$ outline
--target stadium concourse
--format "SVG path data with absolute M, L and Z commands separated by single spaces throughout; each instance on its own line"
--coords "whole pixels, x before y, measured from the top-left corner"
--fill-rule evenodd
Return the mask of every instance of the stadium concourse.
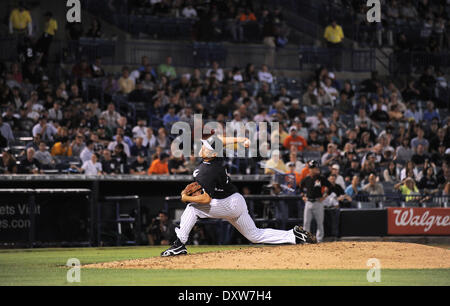
M 393 63 L 407 69 L 408 75 L 397 74 L 406 70 L 399 70 L 381 74 L 373 70 L 369 79 L 349 79 L 356 74 L 340 70 L 341 66 L 317 63 L 315 69 L 301 72 L 302 77 L 291 77 L 264 61 L 252 62 L 240 67 L 221 67 L 221 60 L 187 68 L 179 66 L 169 53 L 163 61 L 155 62 L 151 53 L 142 55 L 141 64 L 120 67 L 102 63 L 102 58 L 76 54 L 76 48 L 68 48 L 64 57 L 78 59 L 75 64 L 54 65 L 48 52 L 53 41 L 39 38 L 42 33 L 27 33 L 29 28 L 13 23 L 5 37 L 12 38 L 19 44 L 15 58 L 0 59 L 0 145 L 1 149 L 0 172 L 4 174 L 60 174 L 83 173 L 89 175 L 160 175 L 191 174 L 198 160 L 192 156 L 177 158 L 171 154 L 170 145 L 175 136 L 170 134 L 171 126 L 179 120 L 193 125 L 193 114 L 202 114 L 204 120 L 236 124 L 240 122 L 279 122 L 279 131 L 269 130 L 270 138 L 279 137 L 281 148 L 271 148 L 271 158 L 225 158 L 230 174 L 273 174 L 270 194 L 298 194 L 300 181 L 307 162 L 312 159 L 319 161 L 323 173 L 332 181 L 336 198 L 330 200 L 330 206 L 354 207 L 356 202 L 370 202 L 370 197 L 381 199 L 397 197 L 404 202 L 438 206 L 445 205 L 438 197 L 450 195 L 450 133 L 448 67 L 435 65 L 438 55 L 448 51 L 447 29 L 448 9 L 418 1 L 400 1 L 429 7 L 423 10 L 406 9 L 399 12 L 396 1 L 388 1 L 388 20 L 372 32 L 363 26 L 356 36 L 348 38 L 375 48 L 382 46 L 392 48 L 396 55 L 413 50 L 405 40 L 415 26 L 424 26 L 428 31 L 421 36 L 427 44 L 420 53 L 432 58 L 429 65 L 418 66 L 399 57 L 392 58 Z M 194 18 L 194 22 L 214 23 L 214 33 L 200 33 L 193 27 L 192 37 L 197 40 L 229 41 L 245 45 L 248 33 L 273 52 L 281 51 L 289 37 L 304 37 L 283 15 L 283 7 L 262 7 L 251 1 L 230 1 L 226 14 L 219 14 L 209 1 L 146 1 L 135 1 L 137 5 L 129 9 L 131 16 L 147 14 L 153 18 Z M 51 12 L 45 15 L 44 38 L 66 31 L 72 43 L 86 37 L 105 38 L 101 25 L 104 21 L 98 17 L 87 31 L 72 25 L 55 29 Z M 398 20 L 404 32 L 394 34 L 391 30 L 393 20 Z M 334 46 L 319 38 L 325 50 Z M 166 8 L 166 2 L 175 3 Z M 289 1 L 276 1 L 282 5 Z

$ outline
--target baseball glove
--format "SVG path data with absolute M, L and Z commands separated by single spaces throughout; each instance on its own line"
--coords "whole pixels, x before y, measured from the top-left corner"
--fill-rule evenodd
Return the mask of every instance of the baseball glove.
M 183 191 L 183 193 L 189 196 L 196 196 L 201 194 L 202 192 L 202 187 L 198 182 L 195 182 L 188 184 Z

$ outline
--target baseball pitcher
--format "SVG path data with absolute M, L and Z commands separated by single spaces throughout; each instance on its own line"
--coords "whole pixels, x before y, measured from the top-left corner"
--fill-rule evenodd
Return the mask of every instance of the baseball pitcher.
M 315 243 L 315 238 L 300 226 L 296 226 L 291 230 L 261 229 L 257 227 L 249 214 L 245 200 L 232 183 L 223 166 L 223 159 L 218 157 L 213 145 L 219 145 L 222 141 L 222 147 L 228 144 L 243 144 L 246 148 L 251 144 L 247 138 L 239 137 L 222 137 L 213 135 L 206 140 L 202 140 L 202 147 L 199 154 L 203 159 L 193 173 L 194 183 L 189 184 L 181 193 L 181 200 L 185 203 L 189 203 L 181 216 L 180 227 L 175 229 L 177 238 L 170 248 L 161 253 L 163 257 L 187 254 L 187 250 L 185 246 L 191 231 L 199 218 L 216 218 L 226 220 L 232 224 L 240 233 L 253 243 L 280 244 L 292 244 Z

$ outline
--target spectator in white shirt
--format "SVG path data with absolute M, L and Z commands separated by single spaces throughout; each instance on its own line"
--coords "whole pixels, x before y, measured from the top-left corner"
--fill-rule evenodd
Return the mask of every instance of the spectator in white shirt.
M 47 123 L 47 119 L 44 117 L 39 118 L 39 123 L 34 126 L 32 130 L 33 137 L 34 137 L 38 134 L 40 134 L 42 140 L 46 142 L 53 142 L 53 136 L 57 133 L 57 129 L 50 123 Z
M 140 137 L 144 138 L 146 136 L 146 132 L 147 128 L 146 125 L 146 121 L 142 119 L 138 119 L 137 124 L 132 130 L 133 136 L 133 138 Z
M 261 71 L 258 72 L 258 78 L 260 82 L 265 82 L 269 84 L 272 84 L 273 82 L 273 77 L 271 73 L 270 73 L 268 68 L 267 65 L 263 65 Z
M 336 177 L 336 184 L 340 185 L 341 186 L 344 191 L 346 187 L 344 179 L 339 173 L 340 169 L 340 166 L 338 164 L 334 164 L 331 168 L 331 174 L 334 174 Z
M 94 153 L 94 142 L 90 141 L 92 140 L 88 140 L 87 139 L 85 148 L 81 151 L 80 155 L 80 159 L 81 159 L 83 163 L 90 160 L 92 156 Z
M 197 17 L 197 12 L 190 3 L 189 5 L 185 7 L 182 11 L 182 16 L 186 18 L 193 18 Z
M 48 118 L 53 121 L 61 121 L 63 118 L 63 113 L 62 113 L 60 104 L 58 102 L 54 102 L 53 104 L 53 108 L 50 109 L 48 114 L 49 114 Z
M 100 162 L 98 162 L 98 157 L 96 154 L 92 154 L 91 159 L 88 160 L 84 162 L 81 168 L 79 168 L 74 165 L 70 166 L 73 168 L 78 169 L 79 173 L 83 173 L 86 175 L 101 175 L 103 170 L 102 171 L 102 166 Z
M 214 70 L 216 77 L 216 79 L 220 82 L 222 82 L 224 78 L 224 74 L 223 69 L 219 67 L 219 63 L 216 61 L 215 60 L 212 64 L 212 68 L 207 71 L 206 76 L 209 77 Z
M 115 129 L 118 125 L 118 121 L 120 118 L 121 117 L 119 113 L 115 111 L 115 106 L 113 103 L 109 103 L 107 107 L 107 108 L 108 109 L 101 113 L 101 117 L 105 118 L 107 127 L 111 129 Z
M 124 141 L 122 136 L 121 134 L 117 134 L 116 136 L 116 140 L 112 142 L 108 145 L 108 150 L 113 151 L 114 151 L 115 147 L 120 143 L 123 145 L 125 154 L 128 156 L 126 157 L 130 157 L 130 150 L 128 144 Z

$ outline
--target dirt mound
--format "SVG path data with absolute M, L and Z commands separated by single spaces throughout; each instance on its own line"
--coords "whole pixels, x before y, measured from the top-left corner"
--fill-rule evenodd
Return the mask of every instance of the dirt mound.
M 312 245 L 292 245 L 257 247 L 252 247 L 235 250 L 201 253 L 165 258 L 157 257 L 142 259 L 110 262 L 83 266 L 90 268 L 153 269 L 367 269 L 367 262 L 369 258 L 377 258 L 380 262 L 382 269 L 450 268 L 450 250 L 418 244 L 391 242 L 331 242 Z

